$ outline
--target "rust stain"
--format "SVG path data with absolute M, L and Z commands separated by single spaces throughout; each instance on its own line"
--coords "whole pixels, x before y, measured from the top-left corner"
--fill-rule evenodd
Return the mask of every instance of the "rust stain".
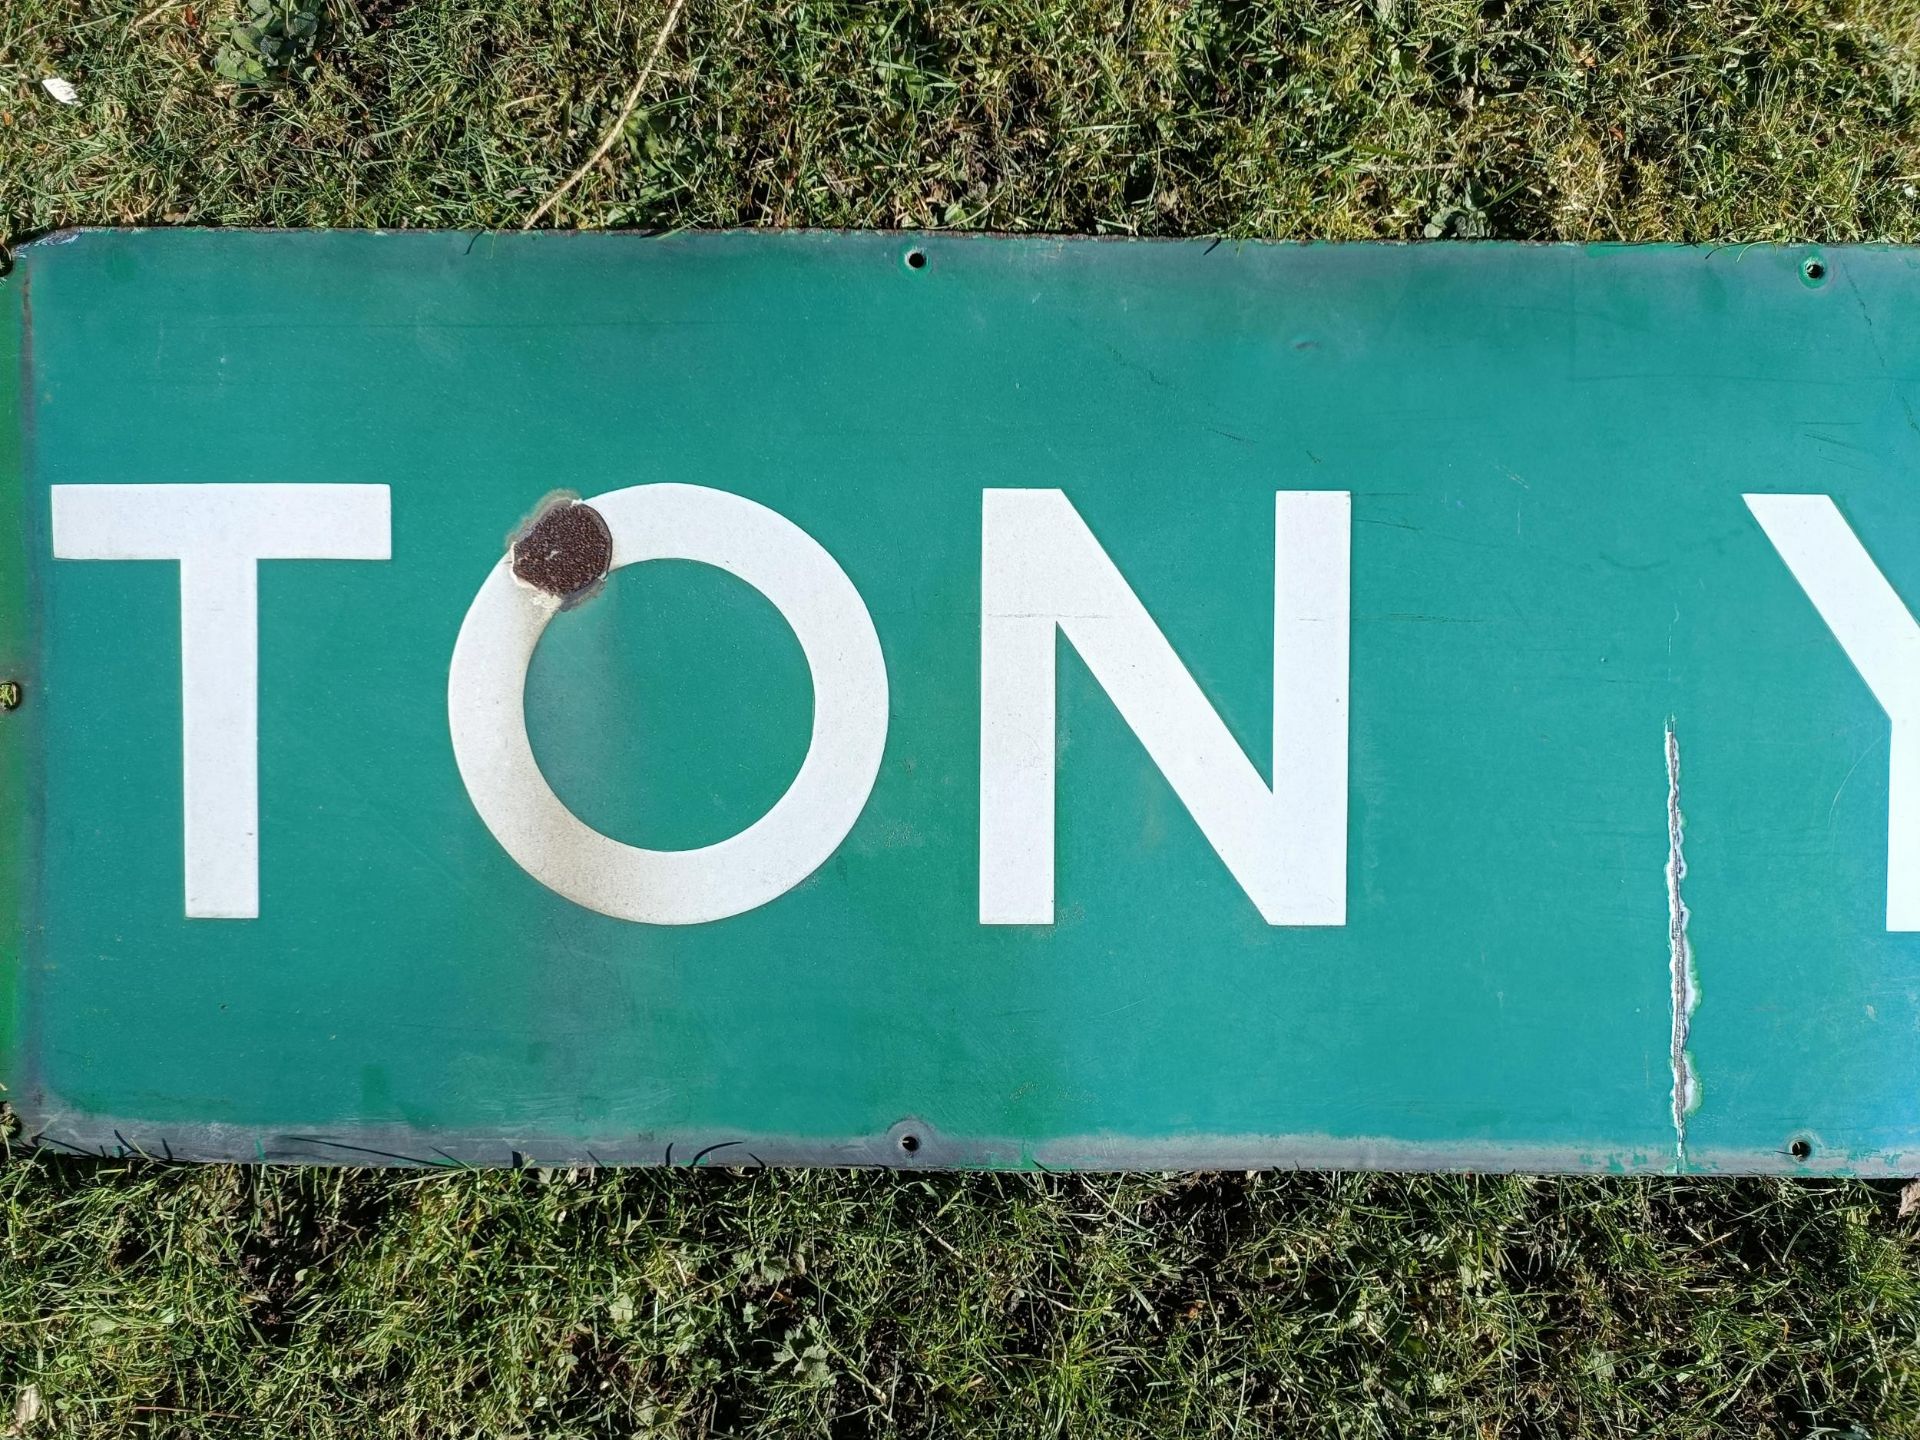
M 572 499 L 558 499 L 544 506 L 510 544 L 509 560 L 517 579 L 561 600 L 563 605 L 574 605 L 594 592 L 609 571 L 612 557 L 612 535 L 603 517 L 587 503 Z

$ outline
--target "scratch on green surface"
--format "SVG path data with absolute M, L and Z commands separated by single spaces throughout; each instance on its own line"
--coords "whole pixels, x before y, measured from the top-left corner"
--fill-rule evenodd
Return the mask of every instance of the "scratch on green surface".
M 1672 1017 L 1671 1022 L 1672 1112 L 1675 1134 L 1676 1168 L 1682 1172 L 1688 1167 L 1687 1118 L 1699 1105 L 1700 1089 L 1689 1044 L 1692 1017 L 1699 995 L 1688 928 L 1690 917 L 1681 889 L 1687 870 L 1684 852 L 1684 816 L 1681 808 L 1679 740 L 1671 717 L 1665 729 L 1669 853 L 1665 869 L 1669 907 L 1669 953 Z

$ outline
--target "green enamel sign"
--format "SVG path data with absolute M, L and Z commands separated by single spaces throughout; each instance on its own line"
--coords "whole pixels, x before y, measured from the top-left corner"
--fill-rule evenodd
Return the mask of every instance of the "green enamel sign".
M 26 247 L 0 289 L 0 1080 L 26 1139 L 99 1153 L 341 1161 L 1195 1167 L 1273 1165 L 1912 1173 L 1920 1156 L 1920 273 L 1904 249 L 1295 246 L 828 234 L 540 235 L 65 233 Z

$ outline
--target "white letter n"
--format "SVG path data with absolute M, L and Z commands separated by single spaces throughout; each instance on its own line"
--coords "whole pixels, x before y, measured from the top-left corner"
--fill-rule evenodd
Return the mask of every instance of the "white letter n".
M 1276 495 L 1272 787 L 1264 782 L 1145 608 L 1063 493 L 1054 489 L 988 489 L 983 492 L 980 844 L 979 916 L 982 924 L 1048 924 L 1053 921 L 1056 739 L 1056 630 L 1072 644 L 1240 886 L 1269 924 L 1335 926 L 1345 924 L 1350 596 L 1350 496 L 1346 491 L 1280 492 Z
M 384 485 L 320 484 L 107 484 L 51 486 L 53 550 L 58 559 L 179 561 L 181 613 L 185 914 L 193 918 L 253 918 L 258 916 L 257 561 L 292 559 L 389 559 L 389 488 Z
M 1889 931 L 1920 931 L 1920 628 L 1828 496 L 1813 494 L 1747 494 L 1746 504 L 1891 721 L 1888 819 L 1886 927 Z

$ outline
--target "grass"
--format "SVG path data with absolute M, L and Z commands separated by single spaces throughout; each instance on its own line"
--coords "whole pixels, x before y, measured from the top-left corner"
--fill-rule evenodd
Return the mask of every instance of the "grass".
M 1366 1176 L 900 1177 L 872 1173 L 516 1172 L 439 1176 L 85 1163 L 41 1158 L 0 1169 L 0 1388 L 33 1384 L 45 1403 L 37 1434 L 426 1435 L 990 1434 L 995 1435 L 1912 1435 L 1920 1405 L 1920 1264 L 1891 1188 L 1842 1183 L 1610 1181 Z
M 1657 4 L 1615 0 L 1246 4 L 1233 0 L 1002 0 L 941 4 L 787 0 L 691 0 L 621 141 L 549 219 L 588 226 L 847 225 L 1391 238 L 1441 232 L 1569 239 L 1911 239 L 1920 233 L 1915 88 L 1920 81 L 1920 9 L 1908 0 Z M 564 0 L 328 0 L 311 72 L 260 94 L 221 86 L 213 71 L 235 0 L 12 0 L 0 9 L 0 226 L 15 236 L 69 223 L 499 227 L 519 224 L 594 147 L 655 40 L 666 5 Z M 39 87 L 48 74 L 72 80 L 80 103 L 62 107 Z
M 1348 1176 L 1041 1177 L 702 1172 L 429 1174 L 187 1168 L 18 1156 L 0 1166 L 0 1434 L 45 1435 L 1342 1435 L 1920 1435 L 1920 1242 L 1892 1187 L 1853 1183 Z M 1364 4 L 1023 0 L 941 4 L 690 0 L 631 121 L 547 222 L 588 226 L 853 225 L 1361 238 L 1920 240 L 1920 7 L 1907 0 Z M 96 223 L 497 227 L 519 225 L 593 152 L 653 45 L 667 6 L 560 0 L 326 0 L 314 46 L 265 90 L 223 85 L 214 67 L 238 12 L 228 0 L 0 2 L 0 237 Z M 80 103 L 62 106 L 40 84 L 68 78 Z

